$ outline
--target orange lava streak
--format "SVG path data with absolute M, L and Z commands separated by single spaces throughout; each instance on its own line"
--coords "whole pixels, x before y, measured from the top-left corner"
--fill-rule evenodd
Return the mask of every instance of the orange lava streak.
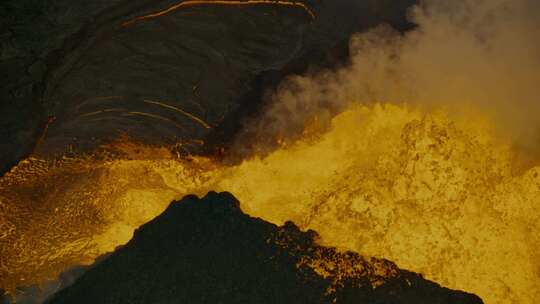
M 131 111 L 124 115 L 128 116 L 132 115 L 133 116 L 143 116 L 152 118 L 163 121 L 168 122 L 174 124 L 177 128 L 181 129 L 185 129 L 182 126 L 170 119 L 163 117 L 159 115 L 142 112 Z
M 122 23 L 122 26 L 125 27 L 142 20 L 150 19 L 162 16 L 172 12 L 183 7 L 195 6 L 200 5 L 235 5 L 233 6 L 247 5 L 270 4 L 286 6 L 293 6 L 301 8 L 309 14 L 312 19 L 316 18 L 315 14 L 308 6 L 301 2 L 294 1 L 272 0 L 249 0 L 245 1 L 227 0 L 212 0 L 208 1 L 200 0 L 187 0 L 189 1 L 184 1 L 159 12 L 137 17 L 131 20 Z
M 46 137 L 50 125 L 56 121 L 56 117 L 54 115 L 50 115 L 52 116 L 49 116 L 44 126 L 43 131 L 41 135 L 37 141 L 35 146 L 34 149 L 34 150 L 41 145 L 41 144 Z
M 104 113 L 115 112 L 120 112 L 125 111 L 125 109 L 117 108 L 108 108 L 110 109 L 105 109 L 91 112 L 79 115 L 80 119 L 82 117 L 87 117 L 96 115 Z
M 144 100 L 145 103 L 157 105 L 167 108 L 180 113 L 186 116 L 194 121 L 199 124 L 206 129 L 211 129 L 211 126 L 202 119 L 196 116 L 177 107 L 164 103 L 156 101 L 148 100 Z

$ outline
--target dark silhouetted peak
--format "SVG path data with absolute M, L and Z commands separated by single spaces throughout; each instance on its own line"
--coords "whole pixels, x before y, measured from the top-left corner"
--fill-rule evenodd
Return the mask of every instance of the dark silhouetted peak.
M 55 295 L 49 303 L 236 303 L 412 303 L 416 304 L 483 303 L 477 296 L 444 288 L 413 273 L 401 270 L 392 262 L 380 259 L 368 259 L 352 252 L 343 252 L 316 244 L 317 234 L 313 231 L 303 232 L 291 221 L 280 227 L 247 215 L 241 211 L 239 202 L 230 194 L 211 192 L 202 199 L 192 196 L 187 196 L 179 202 L 173 202 L 164 213 L 137 230 L 132 240 L 85 274 L 71 286 Z

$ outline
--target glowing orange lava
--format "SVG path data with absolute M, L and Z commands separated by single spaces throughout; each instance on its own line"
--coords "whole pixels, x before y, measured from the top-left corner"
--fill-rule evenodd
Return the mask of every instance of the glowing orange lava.
M 150 14 L 142 16 L 140 16 L 125 22 L 121 24 L 124 27 L 131 25 L 137 22 L 163 16 L 181 8 L 188 7 L 198 6 L 203 5 L 229 5 L 233 6 L 252 5 L 276 5 L 296 7 L 303 9 L 314 20 L 316 17 L 315 13 L 305 4 L 301 2 L 296 1 L 274 0 L 246 0 L 242 1 L 230 0 L 187 0 L 174 5 L 164 10 Z
M 383 257 L 396 262 L 400 267 L 417 272 L 448 287 L 476 293 L 489 304 L 508 303 L 533 304 L 540 295 L 540 167 L 522 169 L 513 150 L 493 136 L 490 124 L 479 119 L 473 120 L 450 118 L 443 112 L 428 113 L 406 107 L 386 104 L 370 106 L 355 105 L 335 117 L 329 131 L 284 146 L 266 156 L 247 159 L 240 164 L 228 166 L 203 158 L 178 159 L 165 148 L 154 148 L 127 142 L 115 144 L 123 156 L 109 159 L 93 157 L 63 160 L 53 163 L 35 159 L 26 160 L 0 180 L 0 285 L 9 288 L 54 278 L 67 266 L 92 262 L 94 258 L 128 241 L 135 229 L 163 211 L 172 200 L 189 193 L 204 194 L 209 190 L 230 191 L 239 199 L 245 212 L 277 224 L 292 220 L 304 229 L 312 228 L 321 234 L 321 244 L 354 250 L 366 256 Z

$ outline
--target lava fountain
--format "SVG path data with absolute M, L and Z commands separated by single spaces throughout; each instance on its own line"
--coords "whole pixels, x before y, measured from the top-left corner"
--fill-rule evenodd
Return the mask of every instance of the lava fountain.
M 530 0 L 512 0 L 458 1 L 426 0 L 410 14 L 418 29 L 402 36 L 382 28 L 353 37 L 351 41 L 351 66 L 341 70 L 295 78 L 277 92 L 276 99 L 254 125 L 258 136 L 278 139 L 279 144 L 234 162 L 202 157 L 179 157 L 168 147 L 153 147 L 123 139 L 90 154 L 52 161 L 35 158 L 26 159 L 0 179 L 0 286 L 13 293 L 16 287 L 47 282 L 70 266 L 91 263 L 99 256 L 127 242 L 135 229 L 161 213 L 172 200 L 192 193 L 201 195 L 211 190 L 232 192 L 240 201 L 242 209 L 249 214 L 277 224 L 291 220 L 304 229 L 315 229 L 320 235 L 319 243 L 356 251 L 366 256 L 383 257 L 396 262 L 399 267 L 420 273 L 450 288 L 476 293 L 489 304 L 533 304 L 540 296 L 540 173 L 537 138 L 539 121 L 538 84 L 540 65 L 539 23 L 536 14 L 539 2 Z
M 24 161 L 0 180 L 1 285 L 12 288 L 53 279 L 63 270 L 72 265 L 92 263 L 95 258 L 127 242 L 136 228 L 161 213 L 172 200 L 189 193 L 202 194 L 211 189 L 232 192 L 242 203 L 242 209 L 249 214 L 279 224 L 291 219 L 305 229 L 313 229 L 321 233 L 320 243 L 359 252 L 364 255 L 388 258 L 402 267 L 420 273 L 449 287 L 477 293 L 488 303 L 534 303 L 540 292 L 538 218 L 540 202 L 540 166 L 524 169 L 515 151 L 492 135 L 489 124 L 449 118 L 444 112 L 426 113 L 410 107 L 385 104 L 369 106 L 355 104 L 333 118 L 329 129 L 288 144 L 265 156 L 250 157 L 235 165 L 224 165 L 215 160 L 198 157 L 179 159 L 164 148 L 149 147 L 124 140 L 113 145 L 118 152 L 115 157 L 83 157 L 50 162 L 34 159 Z

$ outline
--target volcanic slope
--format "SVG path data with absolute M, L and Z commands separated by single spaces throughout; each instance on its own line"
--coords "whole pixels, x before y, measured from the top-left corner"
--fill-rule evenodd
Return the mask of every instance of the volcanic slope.
M 420 275 L 399 269 L 390 261 L 379 259 L 366 259 L 353 252 L 340 252 L 335 249 L 316 245 L 317 234 L 313 231 L 302 232 L 291 221 L 280 227 L 242 213 L 239 202 L 230 194 L 210 192 L 202 199 L 192 196 L 187 196 L 179 202 L 173 202 L 164 213 L 140 228 L 129 243 L 82 276 L 70 287 L 59 292 L 47 302 L 51 304 L 72 303 L 294 303 L 389 303 L 469 304 L 483 303 L 480 299 L 473 295 L 447 289 L 424 279 Z
M 263 90 L 257 77 L 267 72 L 289 70 L 292 62 L 297 72 L 325 61 L 335 47 L 341 44 L 346 47 L 350 35 L 386 22 L 403 31 L 411 27 L 406 18 L 406 9 L 416 1 L 350 1 L 346 0 L 318 1 L 282 1 L 296 5 L 280 5 L 276 2 L 252 1 L 254 5 L 225 5 L 220 1 L 194 1 L 208 4 L 180 6 L 191 1 L 119 0 L 86 4 L 70 1 L 57 1 L 53 4 L 25 1 L 9 0 L 0 5 L 0 13 L 5 13 L 4 23 L 8 33 L 3 44 L 5 51 L 0 55 L 1 78 L 4 84 L 0 90 L 2 119 L 0 134 L 0 173 L 7 171 L 17 162 L 31 154 L 45 157 L 88 151 L 125 133 L 146 143 L 169 144 L 181 143 L 181 151 L 200 152 L 203 139 L 210 133 L 218 132 L 223 122 L 239 120 L 245 108 L 256 106 L 261 100 L 255 91 Z M 274 83 L 286 76 L 286 71 Z M 138 19 L 145 16 L 157 17 Z

